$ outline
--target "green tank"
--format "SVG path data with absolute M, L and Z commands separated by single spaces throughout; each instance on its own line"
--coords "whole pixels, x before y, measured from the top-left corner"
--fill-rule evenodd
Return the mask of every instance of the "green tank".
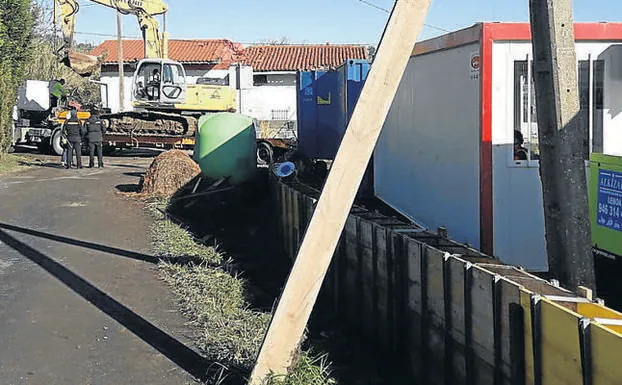
M 203 176 L 214 180 L 229 177 L 229 183 L 235 185 L 250 181 L 257 173 L 256 152 L 256 133 L 252 118 L 236 113 L 217 113 L 204 115 L 199 119 L 194 151 L 194 157 L 201 169 Z

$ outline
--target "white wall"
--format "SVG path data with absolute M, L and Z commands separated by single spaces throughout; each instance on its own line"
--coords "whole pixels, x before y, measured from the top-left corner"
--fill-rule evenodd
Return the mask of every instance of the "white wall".
M 471 54 L 479 51 L 479 44 L 470 45 L 411 58 L 391 108 L 374 155 L 375 194 L 388 204 L 412 219 L 432 229 L 443 225 L 455 240 L 480 247 L 480 186 L 479 182 L 480 134 L 480 81 L 471 77 Z
M 622 156 L 622 44 L 612 44 L 606 48 L 599 54 L 598 59 L 605 60 L 605 83 L 606 87 L 604 96 L 605 110 L 603 133 L 604 137 L 603 145 L 604 145 L 603 153 L 610 155 Z
M 296 72 L 282 73 L 267 73 L 268 85 L 253 87 L 253 76 L 260 73 L 255 73 L 248 67 L 243 67 L 241 73 L 242 80 L 241 84 L 242 88 L 238 93 L 239 112 L 260 120 L 272 120 L 272 110 L 288 110 L 288 120 L 295 121 L 297 117 L 296 112 Z M 228 72 L 230 81 L 229 86 L 233 88 L 237 86 L 236 75 L 236 67 L 232 66 L 229 70 L 213 70 L 209 71 L 199 70 L 186 66 L 187 84 L 195 84 L 199 77 L 219 77 Z M 118 72 L 103 72 L 101 80 L 108 85 L 109 108 L 115 113 L 119 111 L 119 89 Z M 125 80 L 125 111 L 132 110 L 131 98 L 133 73 L 126 73 Z M 102 88 L 102 99 L 106 96 Z
M 514 60 L 526 60 L 527 55 L 531 55 L 531 45 L 526 42 L 498 42 L 493 45 L 493 168 L 494 220 L 494 254 L 506 263 L 519 264 L 530 270 L 537 271 L 544 271 L 548 269 L 541 184 L 538 161 L 522 162 L 514 162 L 513 157 L 514 104 Z M 619 49 L 610 47 L 611 43 L 579 42 L 577 46 L 577 60 L 587 60 L 590 54 L 593 60 L 600 59 L 605 60 L 605 79 L 604 144 L 605 152 L 611 154 L 622 154 L 622 73 L 622 56 Z M 537 125 L 532 128 L 537 131 Z
M 108 105 L 113 113 L 119 112 L 120 108 L 119 91 L 119 79 L 118 72 L 102 72 L 101 81 L 108 85 Z M 131 72 L 128 76 L 127 72 L 124 77 L 124 107 L 125 111 L 130 111 L 133 109 L 131 99 L 133 76 Z M 103 87 L 101 87 L 101 93 L 102 101 L 104 101 L 106 97 Z
M 238 102 L 240 106 L 239 112 L 259 120 L 272 120 L 272 110 L 288 110 L 288 120 L 296 120 L 296 86 L 261 86 L 240 90 L 238 96 Z

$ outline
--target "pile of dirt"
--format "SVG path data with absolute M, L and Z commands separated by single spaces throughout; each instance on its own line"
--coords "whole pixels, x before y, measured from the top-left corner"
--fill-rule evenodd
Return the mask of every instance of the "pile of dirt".
M 201 169 L 185 152 L 178 150 L 172 150 L 163 153 L 156 157 L 149 168 L 144 177 L 141 184 L 140 194 L 156 197 L 169 198 L 201 173 Z

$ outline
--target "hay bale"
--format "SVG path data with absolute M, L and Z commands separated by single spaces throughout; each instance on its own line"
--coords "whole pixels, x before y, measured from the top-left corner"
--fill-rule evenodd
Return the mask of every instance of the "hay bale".
M 196 177 L 201 174 L 201 169 L 185 152 L 178 150 L 173 150 L 162 153 L 155 158 L 145 175 L 142 182 L 140 194 L 158 197 L 169 198 Z

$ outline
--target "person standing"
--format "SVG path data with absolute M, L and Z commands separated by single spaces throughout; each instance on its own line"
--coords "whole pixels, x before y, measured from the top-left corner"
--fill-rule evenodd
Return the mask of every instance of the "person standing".
M 67 97 L 71 93 L 65 87 L 65 79 L 61 79 L 59 80 L 54 80 L 51 85 L 52 105 L 54 107 L 60 107 L 66 104 Z
M 70 168 L 74 152 L 76 155 L 76 162 L 78 170 L 82 168 L 81 157 L 81 147 L 83 127 L 77 115 L 77 111 L 73 109 L 68 112 L 67 118 L 64 124 L 63 132 L 67 139 L 68 143 L 68 152 L 66 168 Z
M 103 135 L 105 134 L 105 126 L 99 117 L 92 115 L 89 119 L 86 124 L 87 134 L 87 138 L 90 152 L 89 153 L 89 168 L 94 168 L 94 156 L 96 150 L 97 152 L 98 164 L 98 168 L 104 168 L 102 150 Z

